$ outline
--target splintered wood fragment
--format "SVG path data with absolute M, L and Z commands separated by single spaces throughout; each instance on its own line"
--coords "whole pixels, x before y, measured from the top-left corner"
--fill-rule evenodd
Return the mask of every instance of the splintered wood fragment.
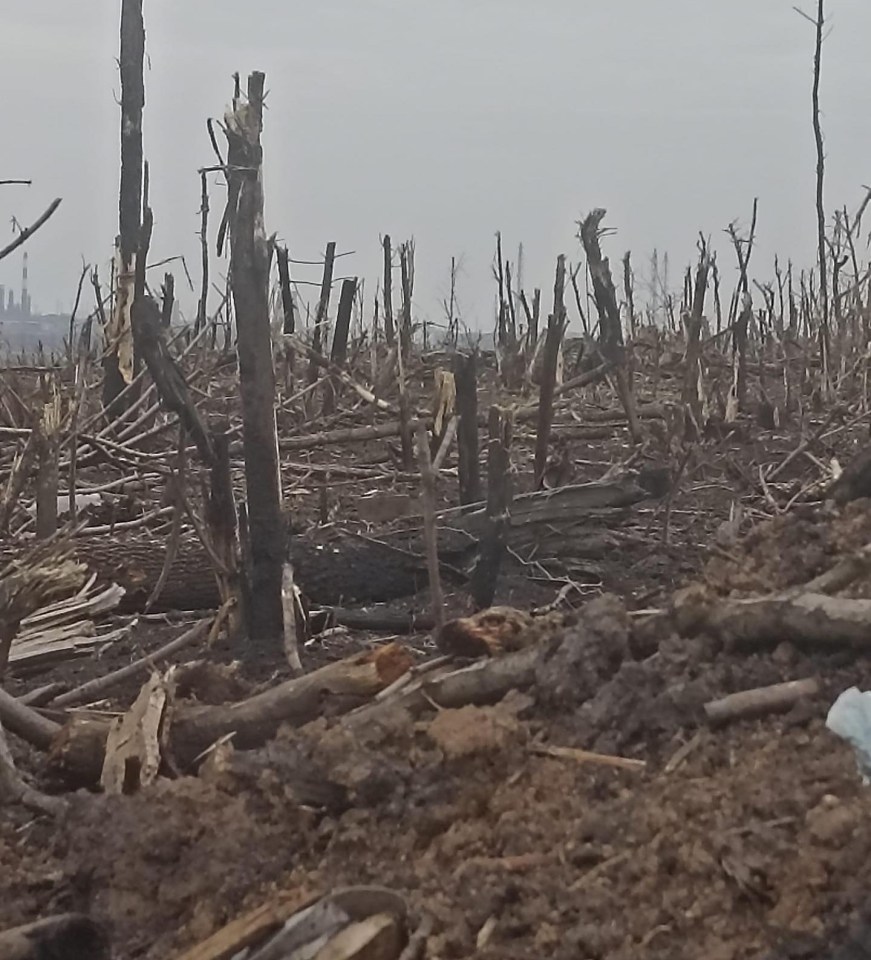
M 35 922 L 0 932 L 0 960 L 46 960 L 57 957 L 66 960 L 108 960 L 110 954 L 109 941 L 104 931 L 90 918 L 83 914 L 67 913 L 48 917 Z
M 294 582 L 293 567 L 289 562 L 284 562 L 282 573 L 282 609 L 284 637 L 284 653 L 289 666 L 296 674 L 302 674 L 303 668 L 298 651 L 297 613 L 298 595 Z
M 532 752 L 539 755 L 571 760 L 580 763 L 586 763 L 628 770 L 641 770 L 646 768 L 646 761 L 598 753 L 575 748 L 546 745 L 537 745 L 532 747 Z
M 397 960 L 403 945 L 401 931 L 394 918 L 387 914 L 377 914 L 364 920 L 350 924 L 329 940 L 315 955 L 314 960 Z
M 248 956 L 245 960 L 282 960 L 298 956 L 297 951 L 302 951 L 304 956 L 312 956 L 332 937 L 351 922 L 351 918 L 332 901 L 325 898 L 293 916 L 285 922 L 281 929 L 253 954 Z
M 142 688 L 138 697 L 127 713 L 113 721 L 108 734 L 101 778 L 101 785 L 106 792 L 115 794 L 130 793 L 154 781 L 158 774 L 161 763 L 160 730 L 168 697 L 168 685 L 161 676 L 155 674 Z
M 704 708 L 707 719 L 714 726 L 736 720 L 756 718 L 779 712 L 785 712 L 801 700 L 815 696 L 820 690 L 817 678 L 807 678 L 739 692 L 705 704 Z
M 232 921 L 201 943 L 178 956 L 175 960 L 228 960 L 244 949 L 261 942 L 274 933 L 291 917 L 298 911 L 312 904 L 317 898 L 306 889 L 281 892 L 267 902 Z
M 663 769 L 664 774 L 670 774 L 674 772 L 684 763 L 691 753 L 695 751 L 702 741 L 702 731 L 699 730 L 687 741 L 678 748 L 668 761 Z

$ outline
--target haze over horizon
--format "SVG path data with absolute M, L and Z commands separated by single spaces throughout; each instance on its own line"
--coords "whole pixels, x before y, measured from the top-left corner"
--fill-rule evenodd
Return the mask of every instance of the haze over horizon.
M 501 229 L 506 257 L 524 245 L 524 285 L 550 291 L 556 254 L 579 258 L 575 220 L 600 205 L 616 232 L 603 245 L 613 264 L 630 248 L 640 278 L 654 248 L 669 254 L 674 285 L 694 253 L 699 229 L 712 236 L 727 287 L 734 277 L 734 260 L 722 231 L 733 218 L 747 225 L 754 196 L 759 198 L 759 226 L 751 272 L 769 279 L 775 253 L 801 267 L 815 263 L 814 154 L 810 101 L 814 30 L 785 0 L 739 0 L 716 5 L 692 0 L 522 3 L 518 0 L 403 0 L 290 2 L 250 0 L 242 11 L 228 0 L 144 1 L 147 51 L 144 134 L 155 220 L 152 260 L 184 254 L 195 286 L 198 282 L 199 166 L 214 162 L 204 120 L 224 115 L 235 71 L 265 70 L 268 94 L 264 134 L 266 222 L 298 259 L 317 260 L 328 240 L 356 254 L 340 260 L 339 274 L 364 277 L 370 304 L 380 270 L 379 235 L 417 240 L 415 307 L 419 317 L 440 321 L 452 255 L 463 259 L 458 291 L 462 318 L 472 327 L 492 328 L 494 233 Z M 64 201 L 52 220 L 28 242 L 31 297 L 37 310 L 70 310 L 83 258 L 106 269 L 117 228 L 118 156 L 118 0 L 33 0 L 4 9 L 5 136 L 0 158 L 0 178 L 32 177 L 33 187 L 0 187 L 0 246 L 12 239 L 11 218 L 28 225 L 59 195 Z M 869 0 L 828 0 L 821 95 L 827 158 L 826 207 L 855 209 L 871 176 L 871 78 L 866 49 L 871 23 Z M 0 262 L 0 283 L 19 291 L 21 253 Z M 210 247 L 223 208 L 224 188 L 212 178 Z M 177 291 L 188 314 L 195 300 L 176 268 Z M 295 279 L 317 281 L 319 268 L 298 266 Z

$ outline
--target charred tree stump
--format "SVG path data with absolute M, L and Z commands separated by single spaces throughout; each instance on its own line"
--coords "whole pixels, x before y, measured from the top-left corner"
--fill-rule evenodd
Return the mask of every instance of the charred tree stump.
M 279 642 L 283 631 L 281 590 L 284 541 L 275 411 L 275 385 L 268 300 L 269 250 L 263 219 L 262 156 L 261 137 L 265 74 L 253 71 L 248 80 L 246 100 L 236 95 L 225 119 L 228 144 L 227 178 L 236 193 L 236 207 L 230 211 L 231 235 L 230 277 L 237 324 L 237 342 L 242 410 L 251 566 L 247 572 L 253 601 L 247 611 L 250 640 Z
M 554 291 L 554 306 L 553 313 L 549 315 L 539 398 L 537 432 L 534 467 L 535 481 L 536 487 L 541 485 L 547 461 L 553 413 L 553 404 L 560 347 L 565 325 L 564 287 L 565 283 L 565 256 L 560 254 L 557 263 Z
M 591 212 L 580 225 L 579 235 L 586 254 L 600 323 L 600 351 L 603 357 L 613 364 L 619 397 L 626 413 L 629 431 L 634 443 L 641 439 L 640 421 L 637 412 L 624 342 L 619 307 L 607 257 L 602 256 L 599 240 L 600 225 L 606 211 L 600 208 Z
M 343 280 L 342 284 L 330 357 L 332 363 L 340 367 L 344 366 L 347 356 L 347 347 L 354 300 L 357 289 L 357 278 Z M 323 412 L 328 415 L 334 412 L 337 392 L 339 388 L 339 384 L 334 377 L 326 384 Z
M 493 405 L 490 409 L 489 420 L 488 466 L 488 492 L 485 529 L 482 537 L 479 555 L 471 580 L 470 590 L 476 609 L 485 609 L 493 604 L 497 581 L 506 547 L 506 535 L 512 496 L 510 460 L 510 450 L 513 424 L 510 412 Z
M 55 391 L 44 390 L 42 415 L 34 426 L 37 452 L 36 511 L 36 535 L 38 539 L 46 539 L 57 533 L 58 521 L 59 457 L 61 422 L 60 395 Z
M 459 497 L 461 505 L 478 502 L 482 499 L 479 454 L 477 388 L 477 354 L 470 355 L 456 354 L 454 362 L 454 373 L 456 388 L 456 401 L 459 418 L 457 437 L 458 451 Z
M 211 443 L 215 454 L 211 470 L 209 491 L 206 503 L 205 516 L 213 549 L 223 568 L 215 571 L 219 593 L 222 605 L 228 605 L 228 632 L 231 637 L 238 637 L 242 618 L 247 616 L 241 586 L 240 560 L 237 531 L 237 520 L 230 468 L 228 424 L 224 423 L 211 433 Z
M 336 243 L 331 241 L 326 246 L 324 257 L 324 268 L 322 278 L 320 294 L 315 320 L 312 343 L 312 349 L 319 355 L 322 351 L 323 330 L 327 320 L 331 292 L 334 264 Z M 308 370 L 307 385 L 312 386 L 317 380 L 318 364 L 311 358 Z
M 392 256 L 391 239 L 389 235 L 385 235 L 383 239 L 384 270 L 383 287 L 383 303 L 385 338 L 389 348 L 395 344 L 395 331 L 392 300 Z

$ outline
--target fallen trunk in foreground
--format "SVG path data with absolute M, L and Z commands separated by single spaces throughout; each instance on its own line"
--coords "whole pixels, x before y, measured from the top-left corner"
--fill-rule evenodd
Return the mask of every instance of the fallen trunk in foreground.
M 242 750 L 260 746 L 275 735 L 281 725 L 300 726 L 320 716 L 347 712 L 387 687 L 412 667 L 411 655 L 397 644 L 390 644 L 376 650 L 332 663 L 302 677 L 295 678 L 238 703 L 218 706 L 196 706 L 181 704 L 174 710 L 168 729 L 169 757 L 183 771 L 220 738 L 231 737 L 234 746 Z M 111 722 L 104 717 L 82 715 L 71 719 L 56 737 L 49 752 L 48 771 L 73 786 L 92 786 L 100 780 Z
M 756 598 L 714 601 L 696 587 L 690 587 L 676 596 L 674 606 L 679 631 L 685 635 L 706 631 L 733 649 L 751 649 L 786 641 L 811 648 L 848 647 L 863 650 L 871 648 L 871 599 L 835 597 L 820 593 L 789 593 Z

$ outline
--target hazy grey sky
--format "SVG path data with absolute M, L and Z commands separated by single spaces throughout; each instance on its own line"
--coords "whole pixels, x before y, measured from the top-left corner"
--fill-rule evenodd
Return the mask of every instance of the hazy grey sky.
M 731 269 L 721 230 L 735 216 L 747 221 L 754 196 L 761 198 L 756 273 L 767 274 L 775 251 L 802 264 L 812 263 L 814 154 L 809 112 L 813 26 L 794 12 L 790 0 L 295 0 L 145 0 L 147 52 L 145 143 L 151 166 L 155 257 L 184 253 L 197 283 L 198 166 L 212 162 L 204 118 L 223 115 L 235 71 L 265 70 L 269 93 L 265 129 L 267 229 L 278 231 L 296 258 L 316 259 L 328 239 L 358 255 L 342 260 L 342 272 L 364 276 L 370 298 L 379 272 L 379 234 L 417 238 L 417 311 L 438 320 L 452 254 L 464 258 L 458 296 L 467 320 L 491 326 L 491 264 L 495 230 L 502 229 L 507 254 L 525 243 L 524 284 L 550 289 L 555 255 L 576 256 L 575 222 L 588 208 L 604 206 L 617 233 L 606 245 L 614 262 L 629 248 L 640 270 L 654 247 L 669 251 L 674 281 L 693 252 L 698 229 L 711 233 Z M 29 244 L 32 299 L 45 311 L 70 307 L 81 260 L 107 262 L 117 228 L 118 126 L 117 36 L 120 0 L 0 0 L 4 117 L 0 177 L 33 177 L 32 188 L 3 187 L 0 193 L 0 243 L 11 239 L 10 217 L 29 223 L 55 195 L 65 198 L 56 216 Z M 871 24 L 870 0 L 828 0 L 831 33 L 825 45 L 822 95 L 828 159 L 827 205 L 855 207 L 871 177 L 871 76 L 867 48 Z M 20 258 L 0 263 L 0 282 L 18 286 Z M 219 219 L 224 191 L 213 189 L 213 221 Z M 316 280 L 318 269 L 297 268 L 300 279 Z

